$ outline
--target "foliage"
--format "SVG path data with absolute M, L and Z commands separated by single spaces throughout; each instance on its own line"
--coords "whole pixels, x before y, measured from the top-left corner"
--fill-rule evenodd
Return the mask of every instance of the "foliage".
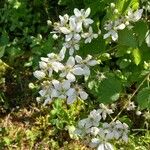
M 67 149 L 75 149 L 71 138 L 78 138 L 73 136 L 73 131 L 79 121 L 86 117 L 94 109 L 99 109 L 99 105 L 105 104 L 115 112 L 106 121 L 111 122 L 119 120 L 128 124 L 131 131 L 128 144 L 113 140 L 111 141 L 116 149 L 123 147 L 123 149 L 149 149 L 149 128 L 150 119 L 149 115 L 150 103 L 150 24 L 150 3 L 145 0 L 120 0 L 116 1 L 112 0 L 82 0 L 78 1 L 74 0 L 42 0 L 44 1 L 36 0 L 31 1 L 27 0 L 4 0 L 0 2 L 0 117 L 6 119 L 6 124 L 0 120 L 0 147 L 11 149 L 15 148 L 32 149 L 35 147 L 43 149 L 46 148 L 61 149 L 63 146 Z M 56 93 L 48 93 L 48 97 L 54 94 L 52 98 L 43 103 L 49 105 L 40 107 L 39 100 L 44 102 L 46 96 L 39 92 L 42 84 L 43 87 L 49 82 L 53 88 L 58 82 L 63 87 L 62 83 L 64 79 L 70 80 L 70 86 L 66 89 L 69 94 L 60 95 L 60 87 L 54 88 Z M 55 54 L 60 56 L 65 44 L 64 59 L 57 61 L 59 64 L 54 66 L 52 77 L 48 72 L 50 67 L 46 70 L 42 68 L 45 64 L 45 58 L 55 59 L 56 58 L 46 54 Z M 74 27 L 69 28 L 72 17 L 76 17 L 76 24 L 80 19 L 84 22 L 82 25 L 82 30 L 80 31 Z M 72 52 L 66 45 L 70 41 L 69 37 L 75 37 L 75 33 L 77 42 Z M 63 69 L 71 65 L 66 63 L 69 59 L 76 62 L 73 69 L 69 73 Z M 63 26 L 59 25 L 60 21 L 67 13 L 69 17 L 68 22 Z M 13 119 L 18 118 L 17 115 L 22 115 L 23 122 L 15 124 Z M 136 128 L 146 133 L 138 134 L 137 140 L 135 137 L 138 132 L 131 132 Z M 24 115 L 23 111 L 26 107 L 32 116 Z M 79 142 L 79 148 L 84 147 L 82 142 Z M 39 79 L 39 81 L 35 81 L 33 75 Z M 81 10 L 81 17 L 78 13 L 82 8 L 86 11 Z M 75 91 L 71 96 L 71 90 Z M 9 118 L 9 112 L 13 117 Z M 39 64 L 41 70 L 37 69 Z M 40 71 L 45 72 L 44 76 Z M 71 73 L 71 77 L 66 76 Z M 36 115 L 33 110 L 37 110 Z M 88 22 L 87 27 L 84 23 Z M 82 73 L 76 72 L 82 70 Z M 93 19 L 88 21 L 85 19 Z M 74 10 L 75 15 L 72 15 Z M 71 147 L 68 143 L 67 142 L 71 143 Z M 38 95 L 37 101 L 35 100 Z

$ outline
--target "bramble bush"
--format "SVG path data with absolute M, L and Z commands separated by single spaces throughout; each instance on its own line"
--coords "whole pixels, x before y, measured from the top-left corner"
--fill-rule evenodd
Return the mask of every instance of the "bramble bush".
M 2 28 L 1 26 L 0 51 L 0 56 L 3 61 L 8 63 L 1 63 L 0 76 L 3 82 L 2 91 L 0 94 L 2 107 L 3 111 L 11 106 L 9 100 L 9 86 L 8 84 L 13 78 L 18 84 L 21 90 L 13 94 L 13 99 L 17 99 L 15 103 L 16 107 L 22 103 L 18 101 L 20 98 L 24 99 L 28 99 L 28 106 L 30 103 L 30 99 L 36 99 L 38 107 L 42 105 L 43 108 L 51 109 L 48 112 L 48 123 L 53 128 L 58 136 L 58 132 L 66 134 L 70 139 L 77 140 L 81 140 L 87 146 L 101 150 L 111 150 L 116 149 L 118 140 L 125 145 L 129 142 L 129 134 L 133 134 L 136 129 L 140 131 L 145 130 L 148 132 L 150 120 L 150 58 L 150 2 L 143 0 L 120 0 L 116 1 L 112 0 L 95 0 L 97 1 L 85 0 L 78 1 L 60 0 L 55 2 L 46 0 L 43 2 L 36 0 L 32 3 L 27 1 L 9 0 L 8 2 L 4 2 L 0 12 Z M 8 72 L 12 72 L 12 77 L 8 77 Z M 32 89 L 32 93 L 27 87 L 27 85 Z M 21 82 L 27 78 L 27 82 Z M 37 80 L 33 80 L 33 75 Z M 45 126 L 44 130 L 49 130 Z

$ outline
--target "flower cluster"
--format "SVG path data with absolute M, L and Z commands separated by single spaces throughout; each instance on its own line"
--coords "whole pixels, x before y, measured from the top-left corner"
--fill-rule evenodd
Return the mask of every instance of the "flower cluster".
M 86 10 L 83 9 L 79 10 L 76 7 L 74 10 L 74 15 L 70 16 L 69 16 L 66 14 L 63 16 L 60 15 L 59 17 L 60 21 L 54 23 L 54 31 L 52 32 L 50 32 L 54 34 L 53 37 L 55 39 L 57 39 L 59 35 L 63 35 L 65 41 L 63 45 L 66 49 L 69 49 L 69 54 L 72 55 L 73 55 L 75 50 L 79 50 L 79 43 L 83 38 L 85 43 L 90 43 L 92 40 L 93 39 L 98 37 L 98 35 L 97 33 L 93 33 L 93 29 L 92 29 L 91 25 L 94 21 L 90 18 L 88 18 L 90 14 L 90 8 L 89 8 Z
M 132 23 L 139 21 L 140 18 L 142 17 L 143 9 L 136 10 L 134 13 L 132 9 L 129 9 L 127 13 L 127 15 L 123 16 L 122 16 L 118 18 L 113 21 L 112 20 L 108 20 L 104 25 L 104 29 L 109 32 L 105 33 L 107 34 L 104 34 L 103 38 L 106 39 L 109 37 L 111 37 L 112 40 L 115 41 L 118 39 L 118 31 L 121 30 L 125 29 L 126 27 L 131 28 L 132 28 L 131 22 Z M 113 7 L 114 11 L 114 13 L 116 12 L 118 13 L 117 9 L 115 9 L 115 3 L 114 5 L 112 2 L 111 7 Z
M 97 146 L 98 150 L 104 149 L 102 150 L 113 150 L 113 147 L 109 142 L 114 139 L 118 140 L 122 140 L 126 142 L 128 141 L 128 135 L 129 129 L 128 131 L 128 126 L 126 123 L 122 123 L 118 120 L 110 122 L 111 123 L 103 122 L 105 121 L 107 116 L 113 113 L 113 110 L 108 108 L 108 107 L 103 104 L 100 104 L 100 109 L 95 110 L 91 111 L 89 116 L 88 117 L 88 118 L 83 119 L 78 122 L 78 125 L 74 133 L 79 136 L 79 137 L 88 141 L 90 147 L 95 148 L 96 148 Z
M 79 43 L 82 37 L 85 41 L 85 43 L 90 43 L 93 38 L 97 38 L 98 34 L 93 33 L 93 30 L 91 26 L 90 26 L 93 22 L 93 20 L 87 17 L 90 15 L 90 8 L 86 9 L 88 10 L 82 10 L 84 9 L 79 10 L 75 8 L 74 11 L 74 15 L 69 17 L 66 13 L 64 16 L 59 16 L 60 21 L 59 22 L 55 22 L 54 25 L 53 38 L 57 39 L 59 34 L 63 34 L 65 39 L 65 41 L 61 50 L 59 54 L 51 53 L 46 56 L 48 57 L 41 57 L 41 61 L 39 62 L 39 66 L 40 70 L 37 70 L 33 73 L 36 78 L 41 81 L 41 90 L 39 91 L 40 97 L 37 97 L 37 101 L 44 101 L 44 105 L 45 105 L 50 102 L 57 98 L 61 99 L 65 99 L 67 100 L 67 104 L 72 104 L 75 100 L 79 99 L 86 100 L 88 96 L 88 94 L 84 91 L 82 87 L 77 84 L 77 76 L 84 76 L 86 77 L 90 75 L 90 67 L 96 65 L 97 61 L 92 59 L 92 55 L 87 55 L 87 56 L 84 60 L 81 56 L 77 55 L 74 56 L 74 50 L 78 50 L 79 48 Z M 70 55 L 68 59 L 65 58 L 67 49 L 69 49 L 69 53 Z M 50 20 L 47 21 L 48 25 L 52 24 Z
M 41 61 L 39 63 L 40 70 L 37 70 L 33 73 L 36 78 L 42 82 L 41 84 L 41 88 L 42 88 L 39 92 L 39 93 L 41 97 L 37 97 L 38 102 L 39 101 L 44 100 L 44 105 L 50 102 L 55 98 L 66 99 L 68 104 L 72 104 L 75 100 L 79 98 L 83 100 L 87 99 L 88 95 L 82 88 L 81 86 L 77 85 L 76 80 L 76 76 L 88 76 L 90 75 L 90 71 L 89 67 L 97 64 L 97 61 L 92 59 L 92 55 L 88 55 L 84 60 L 81 56 L 76 55 L 75 57 L 71 56 L 70 55 L 66 63 L 64 61 L 66 51 L 66 47 L 63 47 L 59 54 L 51 53 L 46 56 L 48 57 L 41 57 Z M 55 79 L 56 76 L 59 79 Z

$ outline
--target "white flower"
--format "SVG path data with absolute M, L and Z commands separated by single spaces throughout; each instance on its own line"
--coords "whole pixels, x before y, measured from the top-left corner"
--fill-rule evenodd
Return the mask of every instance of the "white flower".
M 81 38 L 79 32 L 83 29 L 81 28 L 80 27 L 75 21 L 76 20 L 72 18 L 71 20 L 70 18 L 69 25 L 70 28 L 69 29 L 70 32 L 66 34 L 65 39 L 65 41 L 76 40 L 76 41 L 80 41 Z
M 54 53 L 51 53 L 47 55 L 49 57 L 41 57 L 41 61 L 39 63 L 40 69 L 41 69 L 49 75 L 49 77 L 51 77 L 53 72 L 54 71 L 58 73 L 58 71 L 62 70 L 63 68 L 64 70 L 64 65 L 61 63 L 59 62 L 63 60 L 65 56 L 66 49 L 67 48 L 63 47 L 58 55 Z
M 87 18 L 90 14 L 91 11 L 89 7 L 86 11 L 83 9 L 79 10 L 76 8 L 75 7 L 74 12 L 75 16 L 72 16 L 76 18 L 76 20 L 80 23 L 81 21 L 81 26 L 83 22 L 84 27 L 88 27 L 89 25 L 93 23 L 93 20 L 89 18 Z
M 76 80 L 75 75 L 83 75 L 83 69 L 81 67 L 77 66 L 75 66 L 75 60 L 73 56 L 70 56 L 69 59 L 68 59 L 66 64 L 63 70 L 62 69 L 62 74 L 61 72 L 60 77 L 65 77 L 70 81 L 74 82 Z
M 126 27 L 124 21 L 123 23 L 124 19 L 122 18 L 117 20 L 116 19 L 113 23 L 113 21 L 109 21 L 104 25 L 104 29 L 108 31 L 108 33 L 104 34 L 104 39 L 109 38 L 107 37 L 111 37 L 113 41 L 116 41 L 118 38 L 118 30 L 122 30 Z
M 127 135 L 129 131 L 128 129 L 128 125 L 125 123 L 121 123 L 118 119 L 116 122 L 116 128 L 118 131 L 119 132 L 120 132 L 122 140 L 126 142 L 128 141 L 128 135 Z
M 112 109 L 107 108 L 107 106 L 106 106 L 102 103 L 101 102 L 99 112 L 101 113 L 103 120 L 105 120 L 107 116 L 107 113 L 109 115 L 113 113 Z
M 87 43 L 91 43 L 91 42 L 93 38 L 97 38 L 98 36 L 98 34 L 94 34 L 93 31 L 92 27 L 89 27 L 89 31 L 86 33 L 84 33 L 83 32 L 82 37 L 86 39 L 85 41 L 85 45 Z
M 33 75 L 39 80 L 43 79 L 43 77 L 44 79 L 46 75 L 45 72 L 38 70 L 34 72 Z
M 95 110 L 91 111 L 89 116 L 88 117 L 91 121 L 92 126 L 96 126 L 94 127 L 99 126 L 99 123 L 101 119 L 101 116 L 99 110 L 97 110 L 93 109 Z
M 134 102 L 128 102 L 128 104 L 126 108 L 128 111 L 133 110 L 134 110 L 136 106 L 135 106 Z
M 129 21 L 134 22 L 136 22 L 142 17 L 143 9 L 140 9 L 134 12 L 133 13 L 132 9 L 129 9 L 128 14 L 126 17 Z
M 89 76 L 90 75 L 90 71 L 89 67 L 92 66 L 94 66 L 98 64 L 99 63 L 95 60 L 93 60 L 91 55 L 88 55 L 85 59 L 84 61 L 81 56 L 77 55 L 76 54 L 75 59 L 78 64 L 79 65 L 75 65 L 81 67 L 83 69 L 83 73 L 85 76 Z
M 78 99 L 76 98 L 79 98 L 83 100 L 86 100 L 88 98 L 88 94 L 84 91 L 78 86 L 74 87 L 76 88 L 70 88 L 66 93 L 67 97 L 68 96 L 67 100 L 67 104 L 71 104 L 76 100 Z
M 67 97 L 66 93 L 70 88 L 70 81 L 66 80 L 65 80 L 62 82 L 61 82 L 57 80 L 52 80 L 52 83 L 54 87 L 52 90 L 51 96 L 54 97 L 60 98 L 61 99 L 65 99 Z
M 68 49 L 69 49 L 69 55 L 73 55 L 75 50 L 79 50 L 79 46 L 78 41 L 74 40 L 70 40 L 70 41 L 64 43 L 63 46 Z

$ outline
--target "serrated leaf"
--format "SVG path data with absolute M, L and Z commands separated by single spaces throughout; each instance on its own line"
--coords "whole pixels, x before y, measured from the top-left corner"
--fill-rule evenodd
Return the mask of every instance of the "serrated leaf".
M 141 108 L 142 109 L 146 109 L 146 108 L 150 109 L 150 87 L 145 87 L 147 88 L 143 88 L 138 94 L 137 97 L 137 101 L 139 105 Z
M 136 40 L 136 38 L 134 34 L 133 30 L 123 29 L 125 30 L 119 31 L 119 35 L 118 42 L 120 45 L 123 45 L 135 48 L 139 45 L 138 44 Z
M 117 79 L 115 77 L 111 77 L 109 78 L 108 78 L 102 81 L 99 87 L 99 96 L 98 100 L 103 103 L 111 103 L 113 101 L 119 100 L 118 99 L 120 95 L 121 89 L 122 89 L 121 82 Z
M 141 54 L 139 49 L 137 48 L 135 49 L 134 49 L 132 53 L 133 55 L 134 61 L 136 65 L 140 65 L 139 64 L 141 61 Z
M 138 38 L 139 45 L 140 47 L 145 39 L 145 36 L 148 28 L 147 23 L 143 21 L 140 21 L 136 23 L 134 29 L 135 32 Z

